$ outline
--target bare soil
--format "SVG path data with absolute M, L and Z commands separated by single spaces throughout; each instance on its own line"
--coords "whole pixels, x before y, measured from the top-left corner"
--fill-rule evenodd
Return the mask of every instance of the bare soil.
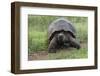
M 48 56 L 48 52 L 46 51 L 40 51 L 38 52 L 37 52 L 29 54 L 28 59 L 31 60 L 46 60 Z

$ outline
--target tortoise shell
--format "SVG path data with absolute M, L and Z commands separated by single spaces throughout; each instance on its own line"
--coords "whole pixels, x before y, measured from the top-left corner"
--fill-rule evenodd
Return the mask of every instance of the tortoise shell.
M 75 28 L 74 27 L 71 22 L 64 18 L 60 18 L 54 21 L 49 25 L 48 32 L 48 39 L 51 40 L 52 40 L 52 39 L 56 33 L 63 31 L 68 32 L 72 35 L 72 37 L 76 38 L 75 34 L 76 32 Z

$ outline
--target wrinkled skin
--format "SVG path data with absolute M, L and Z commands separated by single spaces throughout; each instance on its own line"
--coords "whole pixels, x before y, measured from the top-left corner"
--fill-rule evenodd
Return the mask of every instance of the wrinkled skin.
M 50 53 L 56 53 L 57 49 L 64 47 L 64 48 L 73 47 L 79 49 L 80 48 L 80 44 L 79 43 L 76 39 L 72 37 L 70 33 L 66 32 L 61 32 L 57 34 L 52 38 L 52 40 L 50 42 L 48 49 Z

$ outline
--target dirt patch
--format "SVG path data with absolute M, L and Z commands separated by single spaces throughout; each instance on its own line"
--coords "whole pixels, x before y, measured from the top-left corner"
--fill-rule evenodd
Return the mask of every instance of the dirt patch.
M 46 60 L 48 57 L 48 52 L 46 51 L 39 51 L 41 52 L 37 52 L 29 54 L 28 59 L 31 60 Z

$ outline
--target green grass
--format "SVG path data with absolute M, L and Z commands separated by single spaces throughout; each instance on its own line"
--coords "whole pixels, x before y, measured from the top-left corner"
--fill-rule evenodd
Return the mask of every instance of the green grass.
M 77 35 L 76 33 L 77 38 L 79 41 L 85 43 L 83 42 L 87 42 L 88 38 L 87 28 L 88 30 L 87 24 L 83 24 L 85 23 L 81 24 L 83 23 L 78 23 L 74 24 L 77 25 L 75 27 L 77 31 Z
M 74 59 L 87 58 L 87 49 L 85 48 L 83 48 L 79 50 L 75 49 L 65 50 L 60 50 L 59 52 L 51 54 L 50 52 L 48 56 L 49 58 L 47 59 Z
M 29 54 L 37 52 L 46 51 L 47 53 L 48 43 L 47 30 L 50 23 L 54 20 L 60 18 L 60 16 L 39 16 L 29 15 L 28 18 L 28 50 Z M 87 19 L 88 21 L 87 17 L 80 17 L 69 16 L 65 17 L 65 18 L 72 22 L 76 29 L 77 33 L 76 36 L 77 34 L 77 39 L 81 44 L 85 43 L 86 46 L 87 46 L 87 39 L 88 39 L 87 37 L 88 33 L 87 32 L 88 27 L 87 23 L 88 25 Z M 53 53 L 48 53 L 48 59 L 63 59 L 68 58 L 66 59 L 77 58 L 86 58 L 87 56 L 87 47 L 86 48 L 85 46 L 84 48 L 79 49 L 81 50 L 73 49 L 69 50 L 71 51 L 66 50 L 68 51 L 63 51 L 63 50 L 59 52 L 52 54 Z
M 46 32 L 40 32 L 36 31 L 33 31 L 29 32 L 29 33 L 28 37 L 29 35 L 28 44 L 29 42 L 28 49 L 29 47 L 29 52 L 38 51 L 42 51 L 47 49 L 47 38 L 46 34 L 47 36 Z

